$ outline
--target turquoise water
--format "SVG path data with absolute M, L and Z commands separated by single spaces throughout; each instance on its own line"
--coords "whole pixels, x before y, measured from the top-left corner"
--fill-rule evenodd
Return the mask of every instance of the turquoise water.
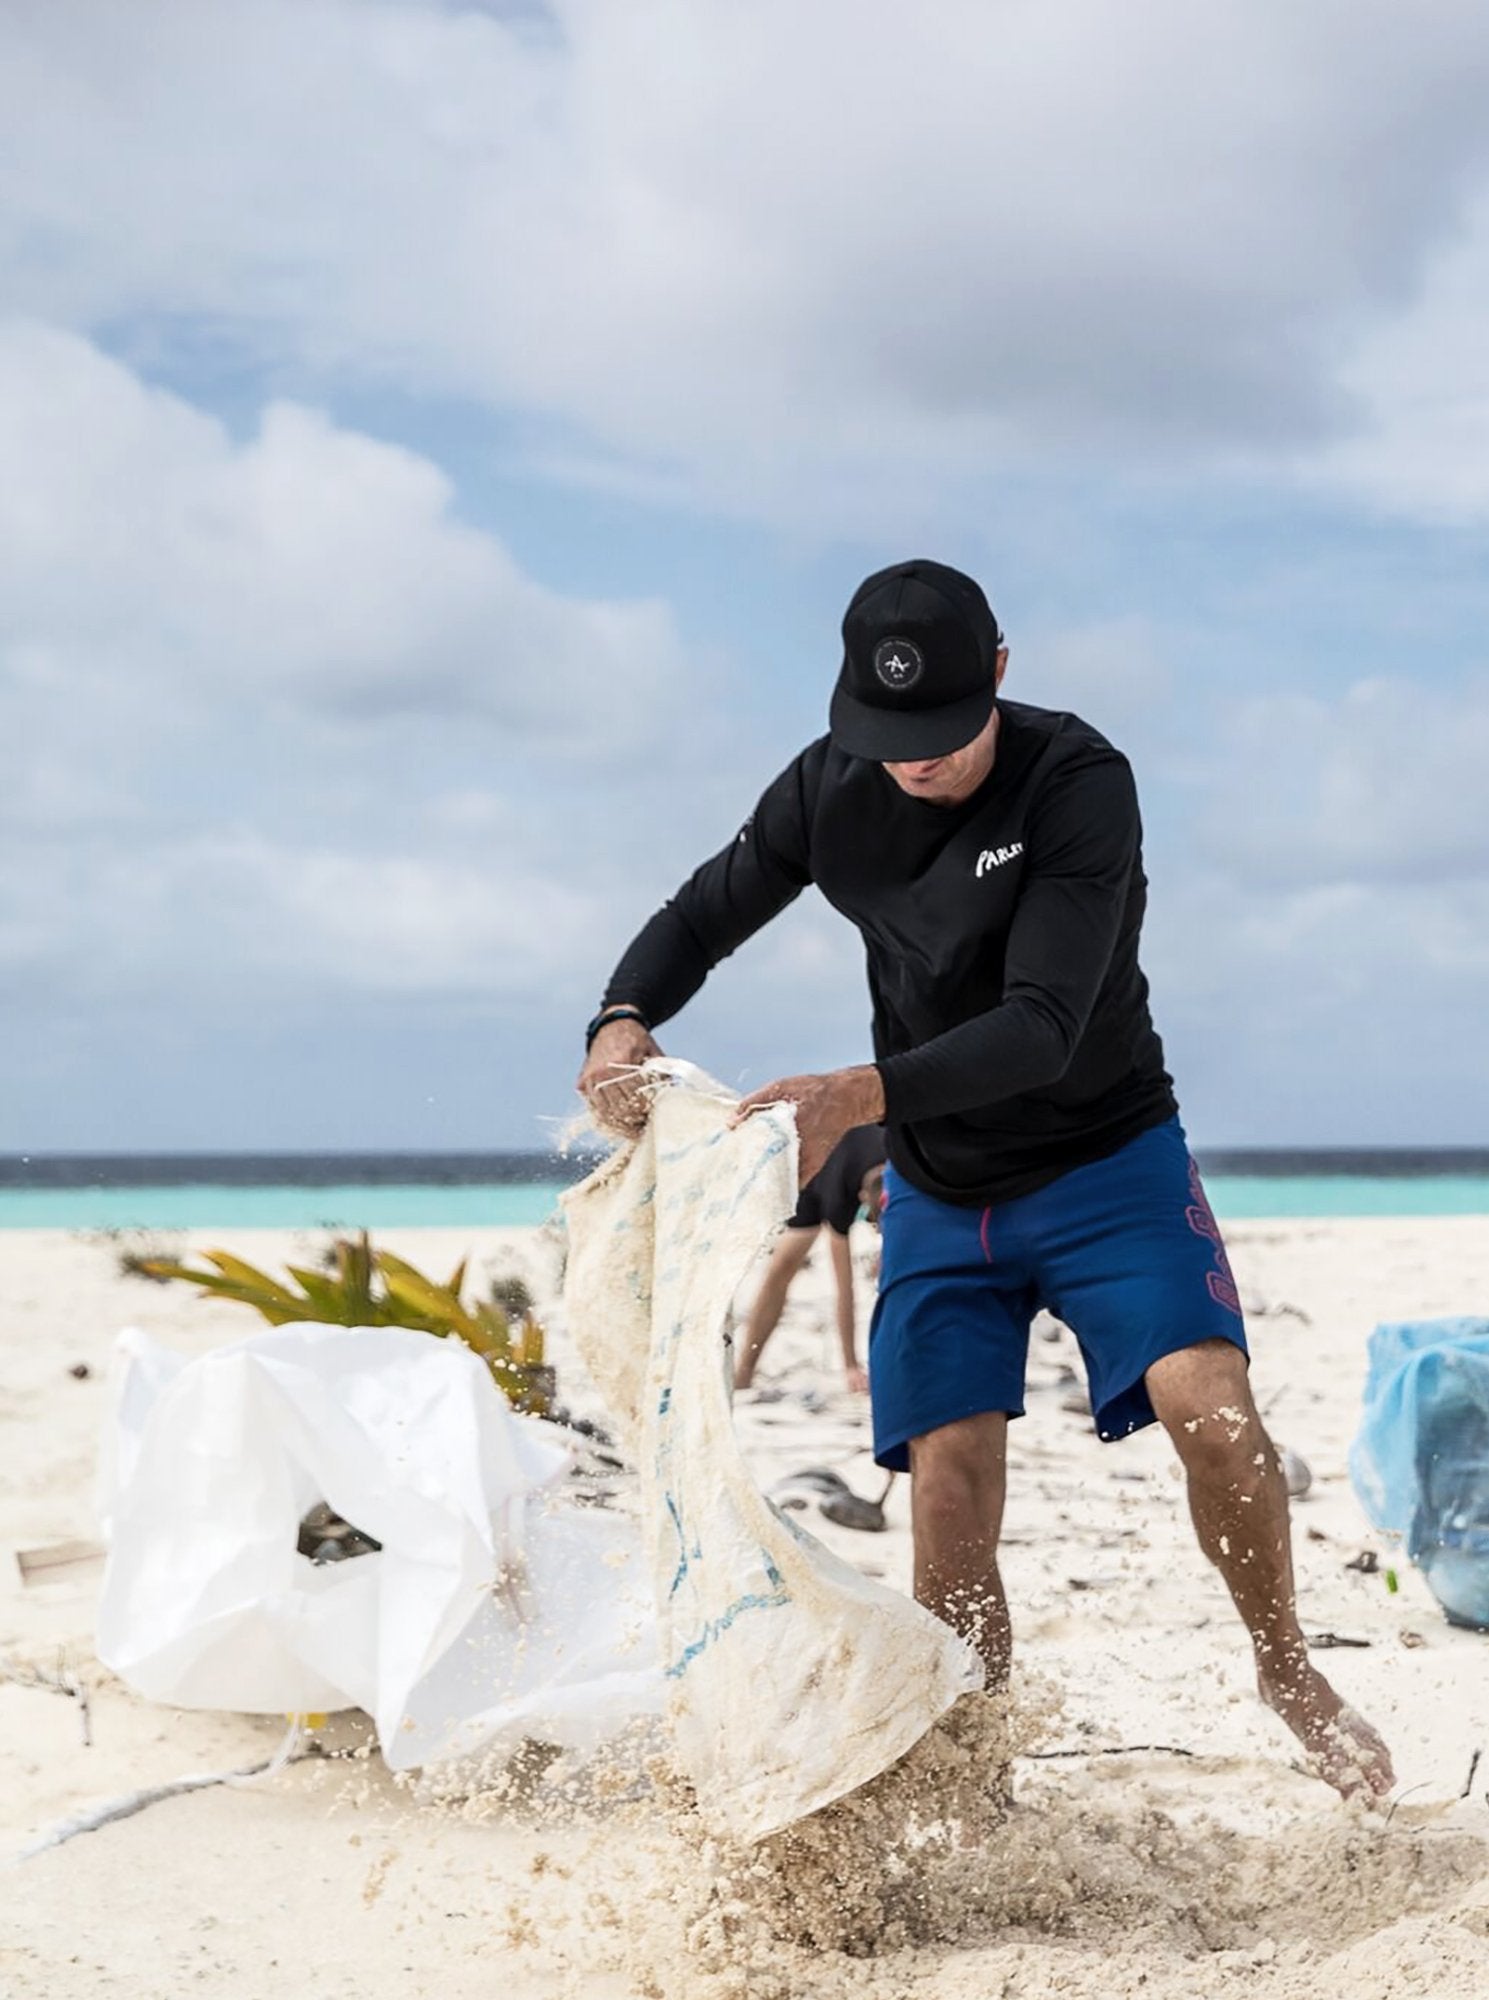
M 341 1228 L 530 1226 L 542 1223 L 555 1209 L 558 1183 L 519 1184 L 217 1187 L 205 1185 L 76 1189 L 0 1190 L 0 1228 L 120 1229 Z M 1378 1216 L 1489 1215 L 1489 1175 L 1212 1175 L 1205 1180 L 1216 1214 L 1228 1219 Z
M 1217 1216 L 1223 1219 L 1465 1215 L 1489 1215 L 1489 1177 L 1478 1175 L 1307 1175 L 1287 1176 L 1206 1174 L 1205 1187 Z

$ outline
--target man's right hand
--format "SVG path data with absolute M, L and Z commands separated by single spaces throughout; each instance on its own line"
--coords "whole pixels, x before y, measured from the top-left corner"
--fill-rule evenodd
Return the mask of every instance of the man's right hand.
M 650 1110 L 650 1092 L 637 1072 L 640 1063 L 663 1052 L 647 1028 L 634 1018 L 620 1018 L 599 1028 L 577 1079 L 577 1089 L 587 1100 L 598 1125 L 628 1138 L 635 1138 L 645 1126 Z

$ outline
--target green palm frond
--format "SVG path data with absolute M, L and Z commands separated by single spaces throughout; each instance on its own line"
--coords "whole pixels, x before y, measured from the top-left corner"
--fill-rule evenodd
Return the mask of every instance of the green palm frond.
M 162 1282 L 179 1281 L 194 1284 L 202 1294 L 249 1305 L 273 1326 L 307 1321 L 350 1326 L 397 1326 L 461 1340 L 484 1360 L 498 1387 L 518 1407 L 545 1415 L 553 1394 L 552 1370 L 544 1366 L 544 1331 L 532 1308 L 530 1293 L 520 1279 L 501 1280 L 492 1286 L 490 1299 L 466 1306 L 462 1300 L 468 1261 L 462 1258 L 448 1284 L 440 1284 L 388 1250 L 373 1251 L 366 1231 L 355 1238 L 338 1239 L 330 1271 L 288 1265 L 289 1283 L 269 1275 L 223 1249 L 202 1252 L 208 1270 L 163 1258 L 139 1259 L 140 1272 Z

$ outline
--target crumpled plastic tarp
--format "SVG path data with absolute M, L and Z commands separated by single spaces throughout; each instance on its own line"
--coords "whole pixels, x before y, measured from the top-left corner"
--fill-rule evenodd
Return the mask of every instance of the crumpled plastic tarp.
M 1489 1320 L 1465 1317 L 1378 1325 L 1371 1338 L 1363 1417 L 1349 1457 L 1353 1482 L 1365 1510 L 1377 1527 L 1399 1534 L 1451 1623 L 1489 1630 Z
M 734 1096 L 688 1064 L 649 1065 L 659 1084 L 652 1116 L 640 1141 L 619 1151 L 563 1198 L 570 1243 L 565 1295 L 571 1333 L 638 1463 L 644 1528 L 677 1754 L 704 1814 L 736 1837 L 757 1840 L 859 1787 L 901 1757 L 962 1693 L 983 1684 L 977 1655 L 949 1627 L 905 1597 L 865 1578 L 769 1503 L 746 1468 L 732 1424 L 728 1334 L 732 1296 L 759 1253 L 796 1206 L 796 1146 L 794 1116 L 782 1106 L 730 1125 Z
M 351 1329 L 305 1324 L 269 1330 L 187 1362 L 131 1328 L 117 1338 L 118 1389 L 98 1497 L 109 1545 L 98 1616 L 99 1658 L 141 1695 L 180 1706 L 291 1714 L 359 1707 L 374 1717 L 385 1760 L 398 1770 L 535 1737 L 582 1749 L 663 1704 L 650 1602 L 634 1521 L 564 1504 L 558 1484 L 570 1460 L 555 1427 L 513 1413 L 477 1356 L 458 1342 L 398 1328 Z M 383 1545 L 379 1551 L 319 1566 L 296 1550 L 299 1521 L 318 1500 Z

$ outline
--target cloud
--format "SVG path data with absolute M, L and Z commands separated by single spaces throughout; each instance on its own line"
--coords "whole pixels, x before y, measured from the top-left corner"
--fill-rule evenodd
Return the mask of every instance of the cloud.
M 318 411 L 282 401 L 268 406 L 254 435 L 237 443 L 219 420 L 144 382 L 79 338 L 31 323 L 0 326 L 0 452 L 8 473 L 0 493 L 0 637 L 10 674 L 23 685 L 128 686 L 134 702 L 233 697 L 350 715 L 460 713 L 533 739 L 562 737 L 567 755 L 606 758 L 643 744 L 684 674 L 680 643 L 664 604 L 563 598 L 524 575 L 500 540 L 459 520 L 449 480 L 428 458 L 334 424 Z
M 1300 469 L 1309 483 L 1363 500 L 1382 515 L 1406 513 L 1437 523 L 1476 525 L 1489 518 L 1489 344 L 1484 337 L 1489 315 L 1489 193 L 1481 191 L 1469 206 L 1458 229 L 1430 256 L 1414 297 L 1402 313 L 1368 329 L 1341 363 L 1340 380 L 1362 414 L 1358 426 Z
M 685 653 L 667 605 L 563 596 L 526 576 L 498 538 L 459 520 L 448 479 L 428 460 L 281 400 L 243 437 L 68 333 L 12 321 L 0 338 L 0 682 L 7 718 L 0 750 L 0 952 L 9 986 L 44 1013 L 145 1001 L 182 1022 L 202 1008 L 263 1019 L 330 996 L 352 1006 L 414 995 L 582 1006 L 603 973 L 594 961 L 606 894 L 644 852 L 659 813 L 690 825 L 727 760 L 705 769 L 714 739 L 706 722 L 681 741 L 672 718 L 706 676 Z
M 943 0 L 906 19 L 888 0 L 764 1 L 745 10 L 721 0 L 558 0 L 546 14 L 338 0 L 246 0 L 211 23 L 175 0 L 154 0 L 141 15 L 59 6 L 7 21 L 0 118 L 14 161 L 0 263 L 9 294 L 36 314 L 162 344 L 212 340 L 273 372 L 398 384 L 548 418 L 538 456 L 799 517 L 825 492 L 858 513 L 930 506 L 940 482 L 1093 457 L 1143 475 L 1237 456 L 1280 466 L 1382 421 L 1365 384 L 1337 380 L 1340 356 L 1412 305 L 1434 247 L 1449 243 L 1489 163 L 1489 23 L 1469 0 L 1410 15 L 1384 0 L 1301 9 L 1273 0 L 1115 11 L 1092 0 Z
M 1442 687 L 1406 676 L 1360 681 L 1332 701 L 1298 695 L 1217 702 L 1204 753 L 1190 752 L 1181 795 L 1188 803 L 1164 847 L 1148 855 L 1153 888 L 1143 956 L 1153 983 L 1155 1015 L 1195 1131 L 1210 1143 L 1479 1143 L 1489 1064 L 1482 1023 L 1489 1015 L 1489 823 L 1481 776 L 1489 746 L 1489 682 L 1470 677 Z
M 1489 1065 L 1482 1024 L 1489 1012 L 1489 882 L 1325 886 L 1270 890 L 1193 865 L 1167 871 L 1153 902 L 1145 949 L 1157 1020 L 1192 1132 L 1207 1144 L 1482 1144 Z
M 1130 754 L 1135 753 L 1137 738 L 1151 732 L 1155 710 L 1162 711 L 1172 698 L 1175 682 L 1163 639 L 1149 619 L 1128 615 L 1073 625 L 1048 626 L 1032 633 L 1026 645 L 1021 634 L 1010 632 L 1010 668 L 1005 694 L 1037 705 L 1075 712 L 1108 735 Z
M 1217 736 L 1225 751 L 1210 760 L 1198 830 L 1205 855 L 1229 875 L 1274 886 L 1345 887 L 1376 895 L 1384 884 L 1442 889 L 1456 883 L 1489 884 L 1489 800 L 1482 775 L 1489 766 L 1489 675 L 1440 686 L 1406 676 L 1361 680 L 1335 701 L 1287 693 L 1224 704 Z

